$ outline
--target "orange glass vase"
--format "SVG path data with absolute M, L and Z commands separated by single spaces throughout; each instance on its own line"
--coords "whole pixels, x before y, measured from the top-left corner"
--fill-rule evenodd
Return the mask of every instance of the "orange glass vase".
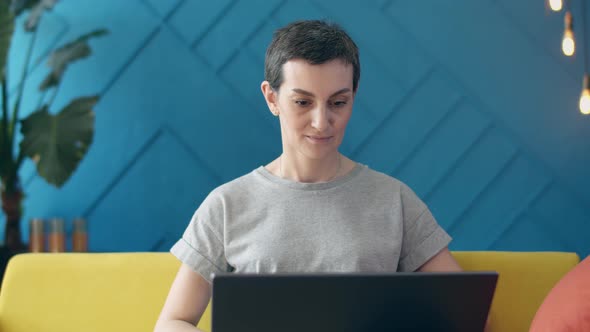
M 37 218 L 35 218 L 30 221 L 29 234 L 29 252 L 41 252 L 45 251 L 45 241 L 44 224 L 44 220 Z
M 64 220 L 60 218 L 54 218 L 50 220 L 50 227 L 48 237 L 48 251 L 56 253 L 59 252 L 65 252 L 65 231 Z
M 73 221 L 74 228 L 72 236 L 72 252 L 88 252 L 88 239 L 86 223 L 85 219 L 81 218 L 78 218 Z

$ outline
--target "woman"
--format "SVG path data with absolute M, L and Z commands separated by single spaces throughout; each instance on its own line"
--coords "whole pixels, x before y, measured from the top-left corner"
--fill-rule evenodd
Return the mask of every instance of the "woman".
M 407 271 L 461 271 L 447 248 L 450 238 L 438 225 L 425 204 L 405 185 L 392 177 L 372 170 L 340 154 L 338 150 L 351 114 L 360 76 L 360 65 L 357 46 L 339 26 L 320 21 L 299 21 L 276 31 L 266 54 L 265 65 L 265 80 L 260 87 L 270 110 L 280 121 L 283 153 L 272 162 L 215 189 L 205 200 L 196 212 L 183 236 L 170 251 L 183 262 L 174 281 L 156 327 L 156 331 L 193 331 L 209 301 L 211 293 L 211 275 L 216 272 L 257 273 L 292 272 L 384 272 Z

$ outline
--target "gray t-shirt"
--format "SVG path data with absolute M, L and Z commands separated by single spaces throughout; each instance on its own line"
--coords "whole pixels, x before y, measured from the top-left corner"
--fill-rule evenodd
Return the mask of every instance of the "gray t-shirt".
M 182 237 L 170 251 L 210 282 L 212 273 L 227 272 L 245 273 L 330 272 L 381 272 L 414 271 L 448 244 L 451 238 L 437 223 L 427 207 L 410 188 L 398 180 L 357 163 L 356 167 L 346 175 L 329 182 L 317 183 L 302 183 L 283 179 L 274 175 L 262 166 L 247 174 L 223 185 L 212 191 L 197 210 Z

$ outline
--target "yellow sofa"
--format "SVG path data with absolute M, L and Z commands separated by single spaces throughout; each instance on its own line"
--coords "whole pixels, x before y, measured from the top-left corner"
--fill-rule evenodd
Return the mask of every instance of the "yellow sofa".
M 42 331 L 47 332 L 92 331 L 152 331 L 158 315 L 180 263 L 170 253 L 112 253 L 104 254 L 24 254 L 15 256 L 9 263 L 0 291 L 0 332 Z M 548 292 L 559 279 L 579 262 L 579 256 L 571 253 L 539 252 L 529 253 L 509 252 L 452 252 L 465 270 L 497 270 L 500 275 L 492 307 L 492 331 L 509 332 L 527 331 L 534 314 Z M 209 307 L 198 326 L 205 331 L 210 331 Z

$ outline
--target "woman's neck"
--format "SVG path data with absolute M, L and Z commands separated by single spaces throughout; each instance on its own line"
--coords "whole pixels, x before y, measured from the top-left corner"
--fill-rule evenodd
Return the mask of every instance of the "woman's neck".
M 340 153 L 338 152 L 323 159 L 314 159 L 293 158 L 290 154 L 286 153 L 281 154 L 278 161 L 279 165 L 279 176 L 282 178 L 304 183 L 329 182 L 340 176 L 343 168 L 343 159 Z

